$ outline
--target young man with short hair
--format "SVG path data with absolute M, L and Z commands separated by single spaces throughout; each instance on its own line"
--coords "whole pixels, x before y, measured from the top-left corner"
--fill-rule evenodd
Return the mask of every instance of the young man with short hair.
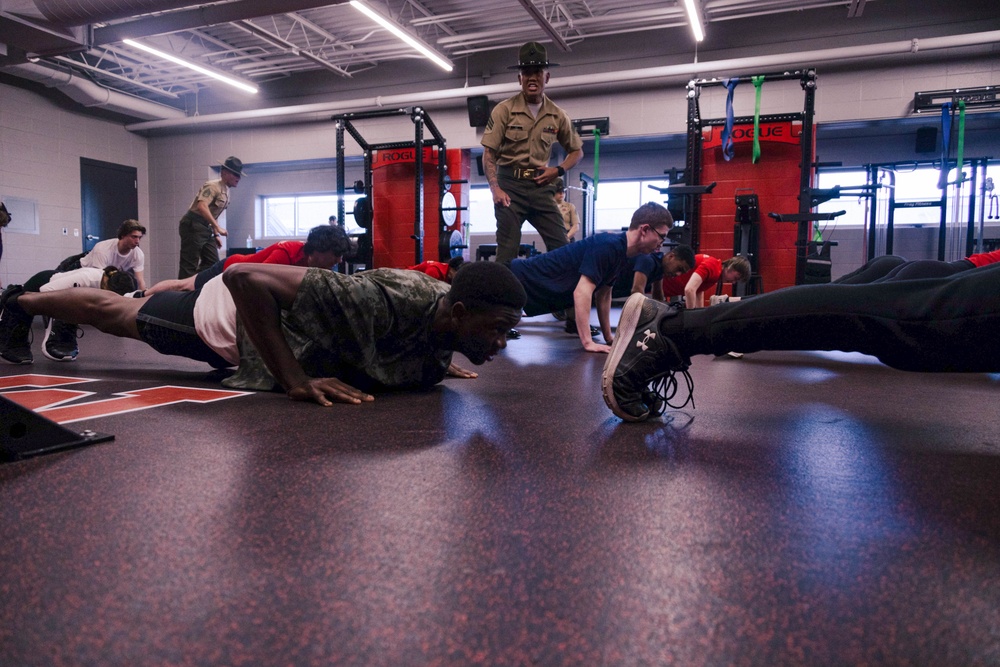
M 704 307 L 704 294 L 720 281 L 732 283 L 747 280 L 751 274 L 751 265 L 746 258 L 739 256 L 732 257 L 723 262 L 712 256 L 698 253 L 695 257 L 695 261 L 690 270 L 680 275 L 664 277 L 662 281 L 662 292 L 665 299 L 682 295 L 686 309 L 695 309 Z
M 309 231 L 306 241 L 281 241 L 251 254 L 235 254 L 220 260 L 207 269 L 185 279 L 170 279 L 159 282 L 147 290 L 131 295 L 137 297 L 148 296 L 165 291 L 188 291 L 200 289 L 210 280 L 234 264 L 241 263 L 275 264 L 330 269 L 337 265 L 352 252 L 354 245 L 342 226 L 319 225 Z
M 130 219 L 124 221 L 117 230 L 117 239 L 109 239 L 99 242 L 88 252 L 79 259 L 80 268 L 63 271 L 56 270 L 39 272 L 24 284 L 28 291 L 50 292 L 80 287 L 108 289 L 122 293 L 122 286 L 132 291 L 138 283 L 144 286 L 144 255 L 139 245 L 147 229 L 136 220 Z M 74 361 L 78 355 L 78 327 L 73 323 L 51 318 L 46 323 L 42 344 L 42 352 L 49 359 L 66 362 Z M 26 338 L 4 358 L 13 363 L 30 364 L 33 360 L 29 340 Z
M 610 318 L 612 287 L 629 257 L 650 253 L 662 245 L 673 223 L 672 217 L 666 208 L 654 202 L 649 202 L 634 211 L 628 231 L 617 234 L 597 234 L 547 253 L 513 260 L 509 266 L 527 292 L 526 315 L 533 316 L 570 308 L 574 309 L 573 320 L 567 319 L 567 324 L 574 323 L 582 345 L 586 351 L 606 353 L 611 347 L 594 342 L 589 322 L 592 304 L 596 296 L 598 317 L 605 340 L 612 341 Z
M 481 261 L 462 268 L 451 286 L 412 270 L 379 269 L 346 276 L 321 269 L 273 265 L 238 264 L 207 283 L 202 290 L 186 292 L 169 291 L 140 299 L 128 299 L 93 288 L 49 293 L 25 293 L 17 286 L 8 287 L 0 300 L 0 354 L 3 358 L 33 315 L 69 318 L 113 335 L 141 340 L 160 352 L 203 361 L 215 367 L 239 366 L 236 374 L 224 381 L 225 386 L 238 389 L 272 390 L 278 384 L 293 400 L 311 401 L 326 406 L 336 402 L 358 403 L 373 400 L 370 391 L 424 387 L 440 382 L 446 374 L 475 377 L 451 364 L 453 350 L 463 353 L 473 364 L 484 364 L 506 346 L 506 332 L 518 322 L 525 299 L 523 288 L 505 266 Z
M 695 262 L 693 249 L 686 245 L 676 245 L 666 253 L 658 252 L 638 256 L 629 260 L 628 264 L 619 281 L 625 283 L 616 287 L 614 296 L 626 297 L 634 293 L 650 293 L 654 299 L 663 300 L 662 287 L 662 279 L 678 276 L 690 271 Z

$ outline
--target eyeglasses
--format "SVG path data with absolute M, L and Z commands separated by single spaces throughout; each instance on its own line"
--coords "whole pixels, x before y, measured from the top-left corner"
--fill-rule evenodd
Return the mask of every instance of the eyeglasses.
M 658 232 L 657 230 L 651 227 L 648 228 L 655 233 L 660 239 L 661 243 L 665 242 L 667 237 L 668 233 L 665 232 L 663 233 Z

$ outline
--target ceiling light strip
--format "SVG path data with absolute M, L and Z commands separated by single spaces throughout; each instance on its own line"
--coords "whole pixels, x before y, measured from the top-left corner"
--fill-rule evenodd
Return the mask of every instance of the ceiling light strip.
M 695 3 L 697 0 L 684 0 L 684 6 L 688 16 L 690 25 L 696 42 L 702 42 L 704 39 L 704 33 L 701 20 Z
M 255 94 L 259 91 L 257 87 L 230 77 L 196 64 L 187 61 L 175 56 L 130 39 L 124 39 L 123 42 L 132 47 L 142 50 L 158 57 L 190 69 L 197 72 L 215 79 L 251 94 Z
M 400 26 L 360 0 L 351 0 L 350 4 L 356 9 L 389 31 L 399 39 L 448 72 L 453 71 L 453 65 L 448 59 L 437 53 L 403 30 Z

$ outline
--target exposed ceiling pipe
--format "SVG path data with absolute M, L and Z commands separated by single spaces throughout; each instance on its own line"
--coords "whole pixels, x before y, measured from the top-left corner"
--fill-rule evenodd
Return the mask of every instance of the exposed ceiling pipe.
M 198 4 L 189 0 L 90 0 L 83 2 L 76 0 L 34 0 L 33 4 L 42 15 L 54 24 L 62 26 L 75 26 L 126 18 L 139 14 L 144 14 L 194 6 Z
M 625 71 L 590 74 L 556 78 L 547 87 L 551 89 L 570 88 L 581 90 L 630 82 L 657 80 L 687 80 L 694 77 L 729 76 L 770 69 L 796 68 L 834 62 L 843 62 L 897 55 L 906 55 L 935 50 L 988 45 L 993 46 L 1000 41 L 1000 30 L 977 33 L 920 39 L 912 39 L 886 43 L 730 59 L 699 63 L 689 63 Z M 127 125 L 126 129 L 137 132 L 163 129 L 202 128 L 220 124 L 230 127 L 265 120 L 273 124 L 283 119 L 288 122 L 307 120 L 311 116 L 319 120 L 325 115 L 387 107 L 404 107 L 465 98 L 476 95 L 491 95 L 512 94 L 520 89 L 516 82 L 511 83 L 433 91 L 416 92 L 380 97 L 213 114 L 174 120 L 157 120 Z
M 25 63 L 5 68 L 3 70 L 19 77 L 38 82 L 49 88 L 57 89 L 78 103 L 86 107 L 99 107 L 136 118 L 151 120 L 174 119 L 182 119 L 187 116 L 183 111 L 105 88 L 87 79 L 74 75 L 70 70 L 56 69 L 33 63 Z

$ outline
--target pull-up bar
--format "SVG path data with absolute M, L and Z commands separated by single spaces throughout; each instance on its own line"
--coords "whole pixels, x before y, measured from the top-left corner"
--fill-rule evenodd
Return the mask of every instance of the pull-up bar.
M 690 81 L 687 86 L 690 89 L 696 87 L 726 86 L 727 82 L 744 83 L 752 83 L 755 78 L 763 77 L 763 81 L 789 80 L 798 79 L 805 81 L 817 79 L 815 69 L 805 68 L 801 70 L 780 72 L 781 73 L 769 73 L 761 75 L 745 75 L 732 77 L 728 77 L 724 79 L 716 77 L 708 79 L 695 79 Z
M 439 192 L 445 192 L 446 153 L 446 142 L 436 126 L 421 106 L 404 108 L 375 110 L 367 112 L 357 112 L 334 115 L 331 119 L 336 123 L 337 164 L 338 219 L 343 220 L 345 213 L 344 203 L 345 185 L 344 152 L 344 131 L 349 132 L 364 151 L 364 172 L 365 196 L 371 197 L 372 187 L 372 151 L 414 148 L 415 176 L 415 208 L 414 231 L 411 237 L 415 242 L 415 264 L 423 262 L 424 249 L 423 244 L 424 185 L 423 162 L 423 150 L 425 146 L 437 146 L 441 154 L 438 163 Z M 408 115 L 414 126 L 414 142 L 394 142 L 373 144 L 366 141 L 354 125 L 354 121 Z M 433 140 L 425 140 L 424 127 L 433 135 Z

